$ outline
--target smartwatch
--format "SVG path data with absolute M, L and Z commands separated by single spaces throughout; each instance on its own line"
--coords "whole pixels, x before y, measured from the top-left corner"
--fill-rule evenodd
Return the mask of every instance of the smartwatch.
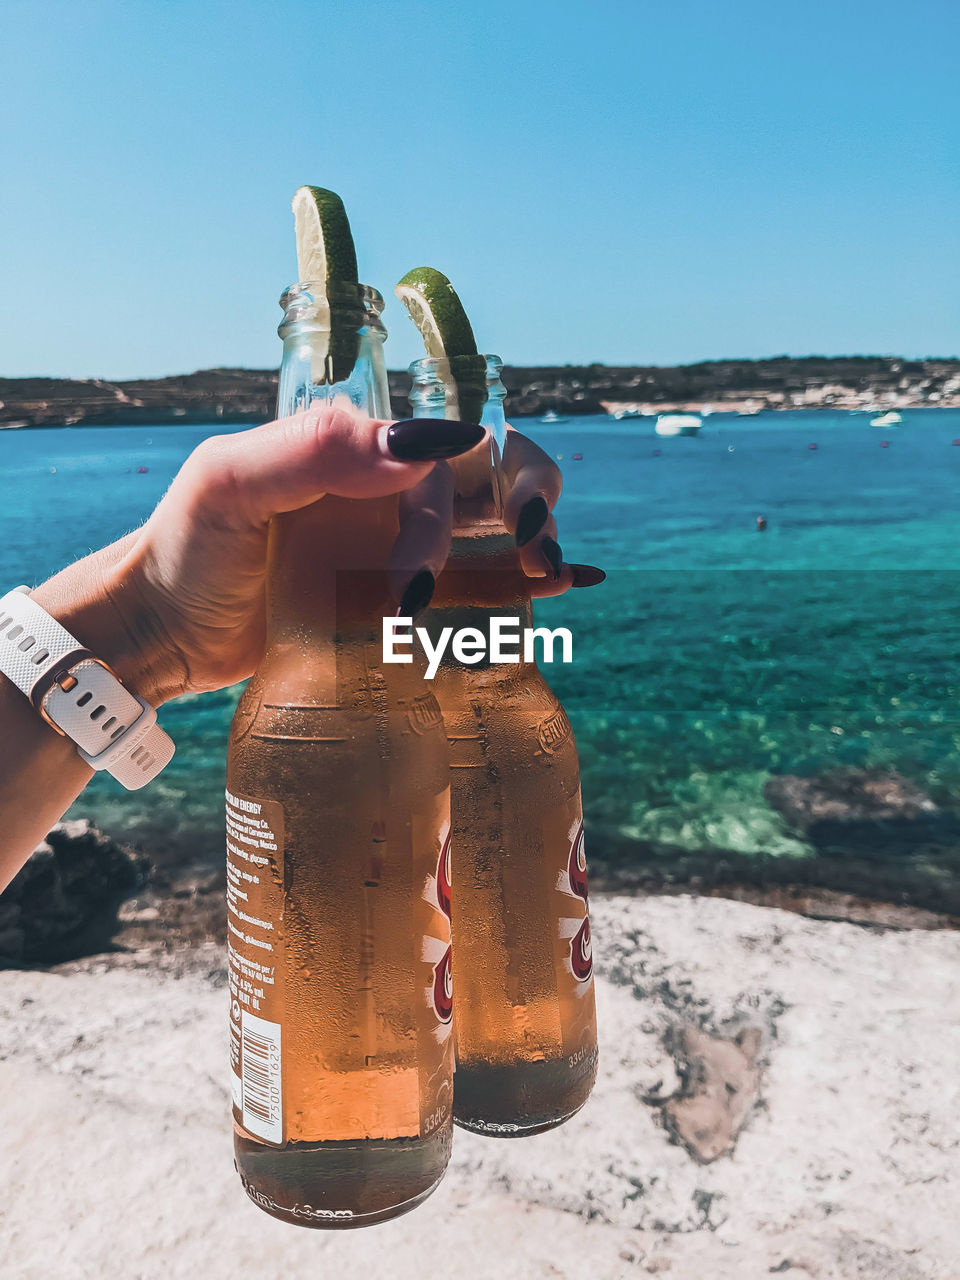
M 29 596 L 29 588 L 21 586 L 0 598 L 0 671 L 28 698 L 47 725 L 74 743 L 80 756 L 93 770 L 106 770 L 128 790 L 137 790 L 156 777 L 172 758 L 175 748 L 169 736 L 159 727 L 155 709 L 128 688 L 104 661 L 96 657 Z

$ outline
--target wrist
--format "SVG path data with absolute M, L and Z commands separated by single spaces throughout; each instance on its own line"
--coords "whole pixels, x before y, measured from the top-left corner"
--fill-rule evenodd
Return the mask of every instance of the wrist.
M 125 685 L 155 708 L 183 691 L 184 680 L 156 619 L 144 605 L 135 576 L 123 562 L 102 563 L 105 553 L 97 553 L 67 568 L 31 591 L 31 597 L 76 638 L 78 642 L 111 667 Z

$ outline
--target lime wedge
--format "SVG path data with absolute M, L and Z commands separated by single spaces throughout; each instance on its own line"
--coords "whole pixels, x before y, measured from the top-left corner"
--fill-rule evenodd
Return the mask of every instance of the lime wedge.
M 333 384 L 347 380 L 353 370 L 359 350 L 359 331 L 364 321 L 355 248 L 349 222 L 341 198 L 334 192 L 314 186 L 303 186 L 298 189 L 293 198 L 299 280 L 312 285 L 315 298 L 329 314 L 329 342 L 324 351 L 318 351 L 313 370 L 314 382 Z
M 456 389 L 457 405 L 447 405 L 447 416 L 456 415 L 463 421 L 480 423 L 486 396 L 486 364 L 483 356 L 479 355 L 473 331 L 458 295 L 447 277 L 434 268 L 422 267 L 408 272 L 396 286 L 395 293 L 407 310 L 422 336 L 429 357 L 448 360 L 451 378 Z
M 408 272 L 395 287 L 395 294 L 403 303 L 423 337 L 428 356 L 436 358 L 456 356 L 477 355 L 477 347 L 472 328 L 459 298 L 447 277 L 434 268 L 422 267 Z

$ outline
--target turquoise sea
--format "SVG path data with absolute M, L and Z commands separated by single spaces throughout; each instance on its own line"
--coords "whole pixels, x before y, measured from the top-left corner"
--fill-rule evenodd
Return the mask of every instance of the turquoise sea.
M 657 439 L 650 420 L 575 419 L 559 425 L 519 424 L 564 465 L 567 486 L 557 515 L 566 558 L 600 564 L 610 573 L 605 585 L 541 605 L 538 618 L 573 629 L 576 661 L 550 669 L 550 679 L 569 711 L 580 746 L 591 849 L 595 861 L 655 879 L 806 881 L 960 909 L 960 673 L 956 664 L 960 621 L 960 410 L 906 411 L 898 429 L 870 428 L 867 416 L 825 411 L 710 417 L 699 438 Z M 0 435 L 0 583 L 34 582 L 145 518 L 188 452 L 213 426 L 15 430 Z M 225 742 L 237 690 L 180 700 L 164 709 L 161 719 L 179 746 L 175 762 L 148 790 L 130 796 L 108 779 L 97 778 L 75 808 L 117 835 L 205 861 L 219 861 Z M 852 823 L 817 840 L 794 832 L 763 797 L 771 774 L 809 776 L 872 768 L 897 771 L 923 788 L 941 811 L 917 824 Z

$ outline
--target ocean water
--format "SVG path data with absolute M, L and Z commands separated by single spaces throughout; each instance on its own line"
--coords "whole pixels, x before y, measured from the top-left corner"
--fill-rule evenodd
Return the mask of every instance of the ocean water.
M 570 714 L 580 747 L 591 849 L 602 862 L 663 877 L 802 879 L 933 903 L 960 890 L 960 840 L 955 815 L 960 805 L 960 675 L 956 661 L 960 618 L 960 410 L 905 411 L 901 429 L 871 429 L 865 416 L 829 411 L 710 417 L 699 438 L 658 439 L 649 420 L 576 419 L 560 424 L 519 424 L 564 466 L 566 482 L 557 517 L 566 558 L 599 564 L 610 574 L 604 586 L 541 604 L 538 620 L 572 628 L 576 661 L 547 671 Z M 0 433 L 0 583 L 34 582 L 132 527 L 147 515 L 192 447 L 208 432 L 201 427 L 78 428 Z M 99 776 L 75 807 L 111 830 L 154 848 L 160 843 L 218 860 L 226 735 L 237 690 L 179 700 L 162 711 L 162 721 L 179 745 L 174 763 L 148 790 L 132 795 Z M 859 827 L 819 845 L 791 830 L 764 797 L 764 784 L 775 774 L 813 775 L 868 767 L 897 771 L 923 787 L 943 810 L 941 825 L 894 832 Z M 759 513 L 769 522 L 765 534 L 755 528 Z

